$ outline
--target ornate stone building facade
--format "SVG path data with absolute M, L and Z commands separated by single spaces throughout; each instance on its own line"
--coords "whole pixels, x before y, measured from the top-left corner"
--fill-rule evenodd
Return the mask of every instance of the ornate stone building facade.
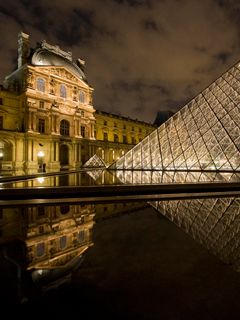
M 74 63 L 71 53 L 63 51 L 57 46 L 51 45 L 43 41 L 33 49 L 29 49 L 29 35 L 21 32 L 18 39 L 18 65 L 16 70 L 6 77 L 0 92 L 0 169 L 7 169 L 24 170 L 28 172 L 34 171 L 39 168 L 45 168 L 50 171 L 57 171 L 63 168 L 79 168 L 92 156 L 97 153 L 108 165 L 121 156 L 148 133 L 155 128 L 151 125 L 102 112 L 95 113 L 92 103 L 93 88 L 88 84 L 84 71 L 84 61 L 79 59 Z

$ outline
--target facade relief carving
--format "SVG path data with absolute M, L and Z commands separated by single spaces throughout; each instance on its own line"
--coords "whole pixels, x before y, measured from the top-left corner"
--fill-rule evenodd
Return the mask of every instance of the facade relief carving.
M 65 69 L 60 67 L 61 68 L 52 68 L 51 70 L 51 74 L 55 75 L 61 78 L 61 80 L 64 79 L 74 81 L 76 83 L 80 82 L 79 81 L 73 74 L 69 72 Z
M 73 89 L 73 100 L 76 101 L 77 101 L 77 98 L 78 90 L 76 86 L 74 86 Z
M 29 70 L 27 70 L 26 73 L 26 87 L 29 88 L 33 88 L 34 78 L 33 72 L 32 72 Z
M 27 100 L 27 107 L 30 109 L 34 108 L 35 110 L 36 108 L 36 102 L 33 100 Z
M 51 109 L 59 109 L 59 104 L 54 100 L 51 105 Z
M 56 81 L 52 78 L 50 81 L 49 85 L 50 87 L 50 94 L 51 94 L 55 95 L 56 93 L 56 85 L 57 85 Z
M 69 115 L 73 115 L 74 113 L 74 109 L 70 107 L 63 104 L 60 104 L 60 110 L 61 112 Z

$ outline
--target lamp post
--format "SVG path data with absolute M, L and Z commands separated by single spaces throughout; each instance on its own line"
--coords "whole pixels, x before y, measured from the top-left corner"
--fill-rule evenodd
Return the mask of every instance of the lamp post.
M 39 151 L 37 155 L 38 155 L 38 160 L 39 158 L 38 162 L 40 171 L 42 171 L 43 167 L 43 159 L 44 155 L 45 155 L 43 151 Z

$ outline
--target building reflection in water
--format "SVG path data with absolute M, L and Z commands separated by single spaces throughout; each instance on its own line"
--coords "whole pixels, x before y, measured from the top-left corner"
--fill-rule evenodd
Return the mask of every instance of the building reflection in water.
M 240 198 L 230 197 L 226 198 L 217 198 L 182 200 L 160 201 L 149 202 L 154 208 L 174 223 L 201 244 L 223 261 L 224 263 L 229 264 L 237 271 L 240 271 Z
M 93 245 L 92 238 L 92 232 L 94 221 L 95 209 L 93 205 L 66 205 L 62 206 L 55 206 L 43 207 L 43 206 L 24 208 L 5 208 L 1 209 L 0 222 L 0 233 L 1 231 L 0 243 L 2 251 L 2 257 L 11 263 L 17 266 L 19 299 L 27 298 L 29 287 L 29 278 L 37 290 L 44 291 L 70 280 L 72 271 L 80 266 L 86 251 L 89 247 Z M 28 287 L 27 289 L 25 281 L 28 278 Z
M 145 202 L 134 202 L 128 203 L 114 203 L 91 205 L 87 204 L 56 206 L 41 206 L 18 208 L 0 208 L 0 270 L 3 271 L 3 260 L 13 266 L 17 269 L 16 276 L 17 288 L 14 294 L 18 302 L 28 300 L 33 297 L 58 287 L 63 284 L 71 281 L 72 273 L 80 267 L 88 248 L 93 245 L 93 229 L 95 222 L 119 216 L 123 214 L 127 214 L 148 206 Z M 1 287 L 4 287 L 2 282 L 6 281 L 0 277 Z M 8 287 L 9 283 L 4 283 Z

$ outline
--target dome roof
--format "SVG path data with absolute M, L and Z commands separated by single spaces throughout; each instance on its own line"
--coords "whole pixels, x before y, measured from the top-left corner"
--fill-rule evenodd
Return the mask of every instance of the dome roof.
M 44 48 L 38 48 L 33 54 L 31 58 L 31 61 L 32 65 L 39 66 L 60 66 L 65 67 L 72 72 L 79 78 L 80 78 L 86 82 L 86 77 L 83 71 L 78 66 L 78 65 L 73 62 L 68 58 L 63 57 L 63 56 L 56 53 L 48 50 Z

